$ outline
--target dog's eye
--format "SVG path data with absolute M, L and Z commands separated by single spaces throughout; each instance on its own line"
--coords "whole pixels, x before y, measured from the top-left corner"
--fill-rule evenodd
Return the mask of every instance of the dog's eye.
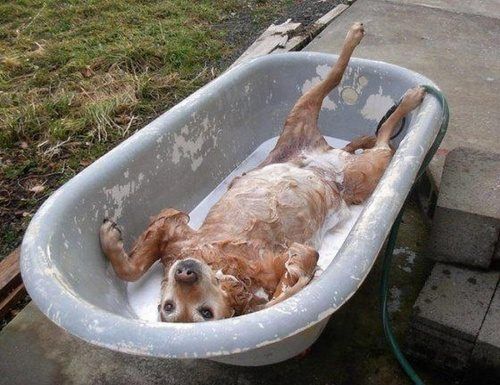
M 213 314 L 211 310 L 207 308 L 203 308 L 199 311 L 200 313 L 204 319 L 211 319 L 213 318 Z
M 169 312 L 173 311 L 174 309 L 174 304 L 171 302 L 166 302 L 164 305 L 164 311 Z

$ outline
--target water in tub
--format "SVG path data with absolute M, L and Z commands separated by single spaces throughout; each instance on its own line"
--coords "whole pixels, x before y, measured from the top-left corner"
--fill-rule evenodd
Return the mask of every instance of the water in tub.
M 158 262 L 137 282 L 128 283 L 127 288 L 128 299 L 131 306 L 139 318 L 150 321 L 158 321 L 157 307 L 160 299 L 160 287 L 163 274 L 163 266 Z M 269 153 L 276 143 L 277 137 L 263 143 L 203 200 L 190 213 L 190 224 L 193 228 L 197 228 L 201 225 L 209 210 L 224 194 L 230 182 L 237 176 L 256 167 Z M 331 263 L 363 209 L 363 205 L 349 206 L 350 213 L 348 217 L 324 235 L 319 251 L 320 256 L 318 262 L 319 268 L 317 276 Z M 347 145 L 346 141 L 330 137 L 326 137 L 329 144 L 336 148 L 341 148 Z

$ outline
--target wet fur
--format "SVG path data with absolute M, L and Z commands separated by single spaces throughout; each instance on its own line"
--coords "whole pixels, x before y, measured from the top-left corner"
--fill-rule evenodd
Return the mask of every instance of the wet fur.
M 188 215 L 174 209 L 166 209 L 159 214 L 137 241 L 130 254 L 125 252 L 119 231 L 114 223 L 108 221 L 103 224 L 100 235 L 102 248 L 120 278 L 131 281 L 138 279 L 159 257 L 166 268 L 161 307 L 168 297 L 187 305 L 174 317 L 161 316 L 165 320 L 192 322 L 199 320 L 195 308 L 207 303 L 214 307 L 214 319 L 247 313 L 279 302 L 293 295 L 307 284 L 314 274 L 318 257 L 318 234 L 324 233 L 326 224 L 336 223 L 330 219 L 346 205 L 362 203 L 373 191 L 392 157 L 393 151 L 389 146 L 389 138 L 399 119 L 421 102 L 423 91 L 414 91 L 409 102 L 403 102 L 382 127 L 378 137 L 362 137 L 354 140 L 343 149 L 332 149 L 317 128 L 317 120 L 323 99 L 340 81 L 352 52 L 364 33 L 362 25 L 357 23 L 350 30 L 338 61 L 325 80 L 302 96 L 289 114 L 276 146 L 259 167 L 234 180 L 221 200 L 213 206 L 199 230 L 193 230 L 188 225 Z M 170 277 L 173 264 L 186 259 L 194 259 L 209 267 L 199 285 L 188 290 L 177 287 Z M 363 148 L 362 155 L 354 152 Z

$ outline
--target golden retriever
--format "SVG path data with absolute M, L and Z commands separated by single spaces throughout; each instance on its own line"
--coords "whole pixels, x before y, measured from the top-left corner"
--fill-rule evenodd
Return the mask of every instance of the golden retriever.
M 128 254 L 124 249 L 120 230 L 111 220 L 105 220 L 100 230 L 100 240 L 103 252 L 110 261 L 118 277 L 127 281 L 138 280 L 159 258 L 164 266 L 164 279 L 162 283 L 159 311 L 160 319 L 167 322 L 195 322 L 226 318 L 247 313 L 272 305 L 293 295 L 309 283 L 314 274 L 318 257 L 317 249 L 320 235 L 335 225 L 331 215 L 346 206 L 363 202 L 373 191 L 391 159 L 393 152 L 389 144 L 392 133 L 402 118 L 420 104 L 424 97 L 424 90 L 418 87 L 408 91 L 399 105 L 381 127 L 377 136 L 357 138 L 341 150 L 329 146 L 317 127 L 317 121 L 323 100 L 340 82 L 352 54 L 364 35 L 364 26 L 356 22 L 348 32 L 338 60 L 323 81 L 313 87 L 299 99 L 289 114 L 276 146 L 257 168 L 233 180 L 225 195 L 211 209 L 201 227 L 196 231 L 189 227 L 187 214 L 171 208 L 163 210 L 151 223 Z M 358 149 L 364 149 L 361 154 L 354 153 Z

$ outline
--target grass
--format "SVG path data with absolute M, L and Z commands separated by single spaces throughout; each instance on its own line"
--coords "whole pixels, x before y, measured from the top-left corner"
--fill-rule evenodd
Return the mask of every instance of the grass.
M 151 117 L 195 89 L 206 80 L 209 72 L 202 72 L 206 65 L 219 59 L 228 48 L 224 46 L 220 31 L 210 30 L 210 25 L 218 21 L 223 13 L 231 10 L 234 5 L 231 1 L 202 1 L 190 2 L 181 0 L 129 2 L 121 0 L 87 1 L 26 0 L 18 2 L 8 2 L 0 5 L 0 38 L 2 46 L 2 69 L 0 74 L 1 112 L 4 118 L 0 126 L 0 145 L 4 148 L 12 147 L 16 142 L 48 140 L 53 143 L 71 138 L 95 141 L 121 139 L 129 133 L 131 121 Z
M 0 259 L 17 245 L 34 211 L 53 190 L 105 152 L 220 73 L 221 64 L 237 47 L 228 44 L 226 20 L 241 12 L 250 12 L 252 23 L 264 28 L 291 0 L 258 0 L 245 2 L 238 0 L 136 0 L 6 0 L 0 4 Z

